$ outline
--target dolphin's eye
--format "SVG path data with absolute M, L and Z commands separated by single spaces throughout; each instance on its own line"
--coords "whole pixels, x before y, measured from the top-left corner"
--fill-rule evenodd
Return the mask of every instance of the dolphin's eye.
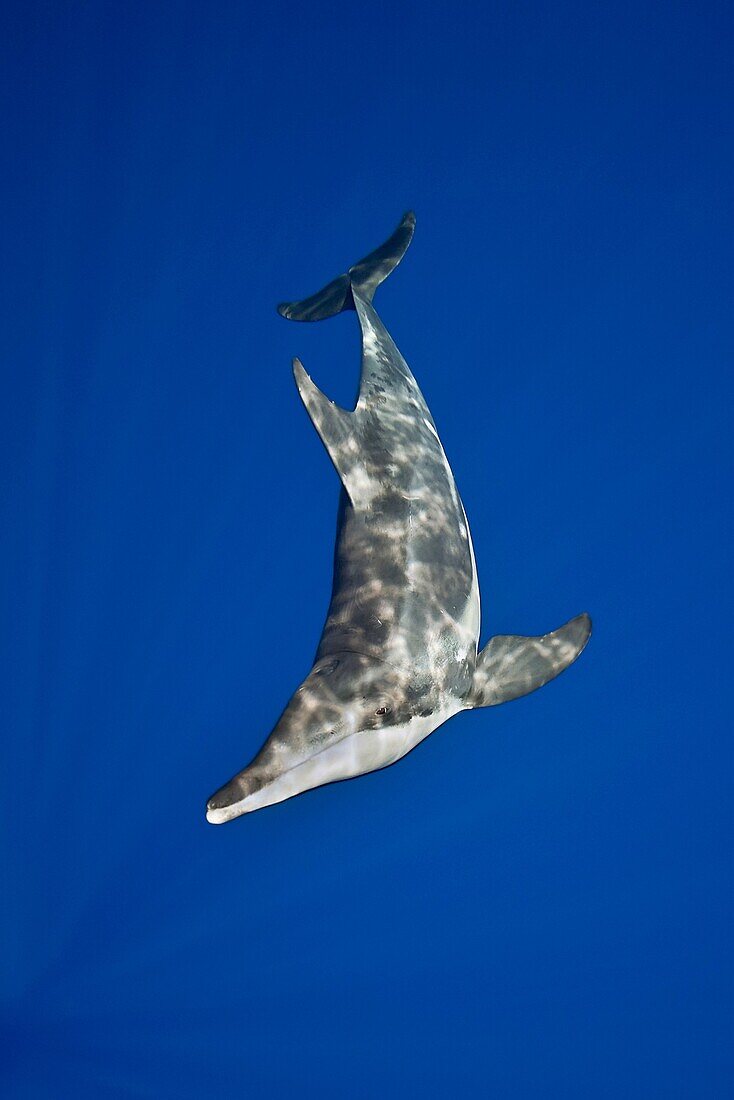
M 389 712 L 389 708 L 386 706 L 382 706 L 375 711 L 375 715 L 380 716 L 384 716 Z

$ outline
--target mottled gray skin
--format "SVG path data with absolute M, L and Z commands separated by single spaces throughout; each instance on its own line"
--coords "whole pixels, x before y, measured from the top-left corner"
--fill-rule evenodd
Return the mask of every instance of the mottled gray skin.
M 574 660 L 590 635 L 588 616 L 580 616 L 559 631 L 541 638 L 497 637 L 477 656 L 480 622 L 479 595 L 473 551 L 464 509 L 431 415 L 413 375 L 369 301 L 377 285 L 399 262 L 413 233 L 414 218 L 408 214 L 387 243 L 311 299 L 280 308 L 283 315 L 299 320 L 320 319 L 342 309 L 355 308 L 362 331 L 362 367 L 359 397 L 353 413 L 337 407 L 319 391 L 296 359 L 294 371 L 299 391 L 342 481 L 332 598 L 313 669 L 295 693 L 262 749 L 249 766 L 208 801 L 208 819 L 216 824 L 322 784 L 382 767 L 401 757 L 450 716 L 463 709 L 506 701 L 542 685 Z
M 470 541 L 462 504 L 430 413 L 416 381 L 371 305 L 354 294 L 363 340 L 362 376 L 352 438 L 337 447 L 337 462 L 345 487 L 340 511 L 333 594 L 317 658 L 349 651 L 376 658 L 394 667 L 410 671 L 411 708 L 421 701 L 435 709 L 440 694 L 449 693 L 462 700 L 470 687 L 478 637 L 479 611 Z

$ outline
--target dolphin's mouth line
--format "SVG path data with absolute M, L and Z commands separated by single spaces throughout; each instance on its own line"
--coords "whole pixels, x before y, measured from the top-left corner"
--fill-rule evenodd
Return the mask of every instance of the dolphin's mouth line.
M 249 799 L 255 797 L 288 777 L 292 777 L 300 770 L 311 764 L 324 754 L 332 751 L 339 747 L 343 747 L 351 740 L 367 733 L 373 733 L 379 731 L 361 730 L 356 730 L 337 741 L 319 750 L 298 763 L 284 770 L 278 775 L 254 791 L 227 806 L 219 807 L 207 812 L 207 816 L 211 822 L 210 813 L 224 813 L 242 805 Z M 406 725 L 410 724 L 416 716 L 412 715 L 408 718 Z M 222 820 L 230 820 L 229 816 Z
M 369 731 L 354 731 L 339 740 L 319 750 L 304 760 L 283 771 L 277 776 L 237 801 L 225 806 L 216 808 L 212 810 L 207 809 L 207 818 L 210 823 L 217 824 L 224 823 L 242 814 L 236 812 L 250 799 L 256 799 L 258 795 L 262 794 L 288 778 L 293 779 L 298 772 L 314 762 L 324 754 L 344 746 L 351 740 Z M 299 791 L 285 792 L 281 796 L 254 808 L 263 808 L 268 805 L 273 805 L 314 787 L 306 787 Z M 212 815 L 225 815 L 217 818 Z M 353 778 L 353 776 L 345 776 L 342 778 Z
M 434 710 L 429 716 L 410 715 L 406 722 L 397 727 L 387 727 L 383 730 L 356 730 L 287 769 L 255 791 L 226 806 L 207 811 L 207 820 L 213 824 L 223 824 L 247 811 L 240 810 L 249 799 L 255 800 L 266 792 L 277 793 L 278 796 L 250 807 L 254 810 L 276 804 L 296 795 L 326 784 L 350 779 L 375 770 L 379 770 L 396 762 L 413 749 L 435 729 L 464 708 L 460 705 L 456 709 Z M 330 776 L 298 789 L 292 789 L 292 782 L 296 776 L 324 755 L 339 749 L 343 750 L 351 742 L 368 735 L 390 735 L 391 731 L 396 740 L 392 753 L 377 763 L 366 761 L 355 770 L 341 775 Z M 406 744 L 406 735 L 412 722 L 422 720 L 425 726 L 412 744 Z M 282 784 L 283 790 L 277 791 L 278 784 Z

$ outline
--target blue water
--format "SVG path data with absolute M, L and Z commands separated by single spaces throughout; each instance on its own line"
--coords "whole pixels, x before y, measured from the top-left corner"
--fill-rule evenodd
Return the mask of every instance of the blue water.
M 27 4 L 6 5 L 3 26 L 3 364 L 0 436 L 3 752 L 0 774 L 2 1095 L 10 1099 L 245 1097 L 725 1098 L 733 1091 L 731 672 L 732 131 L 731 10 L 727 4 L 278 4 Z M 359 340 L 354 314 L 309 327 L 280 320 L 275 303 L 309 293 L 382 241 L 410 205 L 419 218 L 414 245 L 375 303 L 425 390 L 472 523 L 483 598 L 483 633 L 543 633 L 588 608 L 596 631 L 580 662 L 553 684 L 520 702 L 455 718 L 395 768 L 314 792 L 216 829 L 205 822 L 204 800 L 252 757 L 311 662 L 328 600 L 338 482 L 293 388 L 289 359 L 296 353 L 329 396 L 348 404 L 357 388 Z

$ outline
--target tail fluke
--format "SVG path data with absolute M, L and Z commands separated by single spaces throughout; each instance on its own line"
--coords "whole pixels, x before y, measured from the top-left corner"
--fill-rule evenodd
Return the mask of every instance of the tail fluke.
M 491 706 L 518 698 L 531 692 L 547 683 L 575 661 L 584 648 L 591 634 L 591 621 L 587 613 L 583 613 L 555 631 L 544 636 L 532 637 L 503 635 L 494 636 L 478 656 L 470 700 L 473 707 Z
M 315 294 L 303 300 L 279 305 L 278 312 L 285 318 L 298 321 L 315 321 L 325 319 L 347 309 L 354 309 L 352 287 L 364 300 L 371 301 L 377 288 L 397 266 L 409 246 L 415 227 L 415 215 L 411 211 L 406 213 L 395 231 L 385 243 L 350 268 L 347 273 L 338 277 Z

